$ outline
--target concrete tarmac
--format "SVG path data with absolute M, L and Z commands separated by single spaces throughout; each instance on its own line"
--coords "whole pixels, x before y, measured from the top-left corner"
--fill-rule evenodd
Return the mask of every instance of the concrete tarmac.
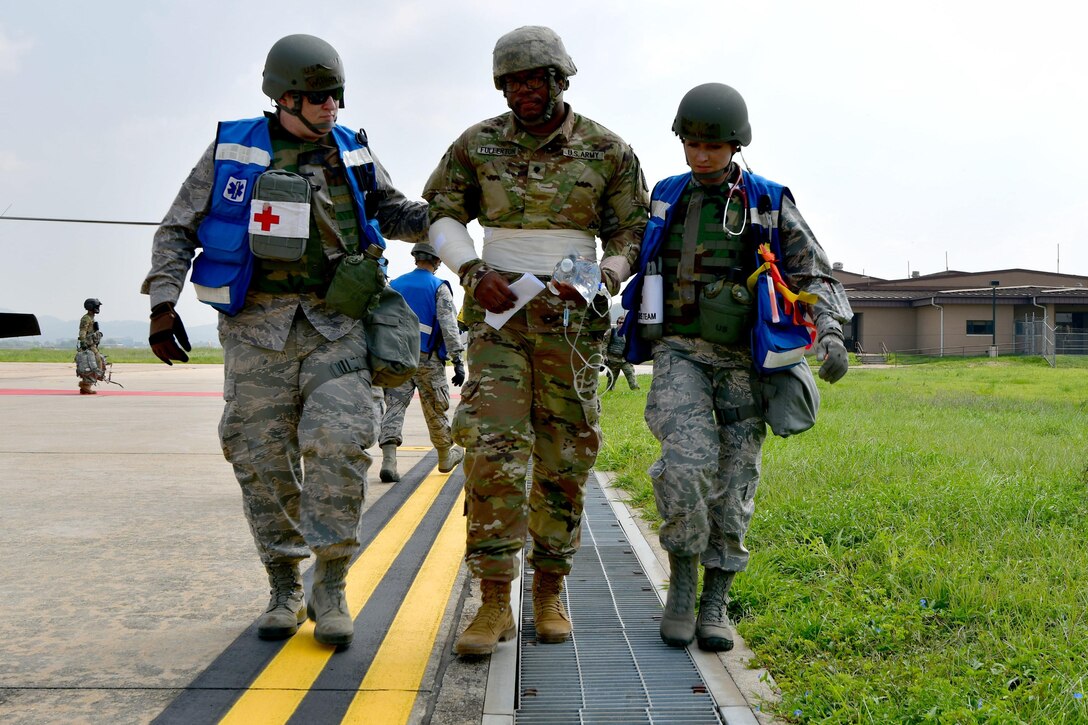
M 150 723 L 259 616 L 268 597 L 268 585 L 243 514 L 239 487 L 218 443 L 217 426 L 223 407 L 221 365 L 113 365 L 113 378 L 125 387 L 99 384 L 99 395 L 79 396 L 73 364 L 0 363 L 0 544 L 7 553 L 0 560 L 0 581 L 5 582 L 0 657 L 0 722 L 17 724 L 62 723 Z M 479 723 L 487 678 L 487 661 L 460 661 L 450 655 L 452 641 L 473 609 L 462 567 L 413 714 L 412 722 Z M 751 655 L 739 641 L 737 650 L 721 658 L 722 674 L 738 685 L 759 721 L 768 721 L 754 706 L 775 694 L 758 672 L 742 666 Z M 402 476 L 432 451 L 418 402 L 409 407 L 398 461 Z M 379 481 L 380 452 L 375 445 L 367 492 L 370 506 L 392 487 Z M 651 531 L 640 525 L 651 547 L 657 545 Z

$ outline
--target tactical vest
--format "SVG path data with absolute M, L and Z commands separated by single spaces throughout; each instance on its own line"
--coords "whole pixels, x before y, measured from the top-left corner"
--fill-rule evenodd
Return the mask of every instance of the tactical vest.
M 214 177 L 209 211 L 196 232 L 203 249 L 193 263 L 191 279 L 198 298 L 227 315 L 235 315 L 242 307 L 258 266 L 249 248 L 248 238 L 252 193 L 257 177 L 276 162 L 292 163 L 286 150 L 295 143 L 273 146 L 266 117 L 219 123 L 214 160 Z M 386 245 L 375 229 L 366 223 L 366 194 L 376 189 L 375 165 L 367 147 L 365 134 L 336 125 L 331 132 L 343 166 L 346 185 L 343 189 L 330 189 L 340 233 L 351 227 L 350 235 L 344 237 L 345 244 L 358 239 L 361 229 L 369 244 Z M 255 288 L 270 291 L 307 291 L 327 284 L 331 270 L 325 262 L 322 245 L 332 240 L 322 240 L 311 210 L 310 239 L 302 259 L 297 262 L 263 264 L 268 260 L 261 260 Z M 349 215 L 353 218 L 350 225 L 346 221 Z M 297 168 L 297 152 L 293 161 Z
M 424 355 L 435 351 L 441 360 L 447 360 L 447 352 L 437 317 L 437 291 L 443 284 L 450 288 L 449 283 L 426 270 L 418 268 L 391 281 L 390 285 L 402 295 L 419 320 L 420 334 L 420 350 Z
M 651 214 L 642 241 L 637 272 L 624 289 L 622 297 L 622 306 L 627 312 L 621 331 L 627 340 L 626 360 L 639 364 L 651 358 L 652 344 L 638 335 L 636 331 L 638 312 L 646 270 L 650 262 L 658 260 L 680 200 L 692 177 L 689 173 L 663 179 L 655 185 L 651 197 Z M 788 188 L 750 172 L 743 171 L 742 185 L 748 205 L 748 222 L 758 240 L 769 244 L 777 256 L 781 257 L 778 217 L 783 193 L 793 198 Z M 752 249 L 753 264 L 759 264 Z
M 719 279 L 741 284 L 755 268 L 754 243 L 748 228 L 739 236 L 727 234 L 722 225 L 728 214 L 729 229 L 735 232 L 741 228 L 746 210 L 743 188 L 737 187 L 726 210 L 728 187 L 693 187 L 688 184 L 677 202 L 672 224 L 668 227 L 660 255 L 665 284 L 663 299 L 665 334 L 698 335 L 700 330 L 699 297 L 704 287 Z

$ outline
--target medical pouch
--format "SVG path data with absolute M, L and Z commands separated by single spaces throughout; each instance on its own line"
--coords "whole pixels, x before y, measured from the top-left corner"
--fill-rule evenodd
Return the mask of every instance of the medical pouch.
M 804 359 L 805 352 L 812 344 L 811 328 L 796 320 L 793 314 L 787 313 L 782 294 L 776 287 L 773 279 L 769 273 L 760 273 L 752 291 L 756 301 L 756 316 L 751 335 L 751 346 L 754 365 L 762 373 L 771 373 L 797 365 Z
M 699 314 L 700 336 L 703 340 L 718 344 L 733 344 L 743 339 L 752 317 L 751 296 L 743 286 L 734 284 L 724 279 L 719 279 L 704 286 L 699 301 Z
M 376 304 L 366 317 L 365 332 L 367 343 L 368 364 L 371 371 L 372 385 L 384 388 L 398 387 L 412 377 L 418 369 L 420 348 L 420 330 L 418 318 L 400 293 L 390 286 L 385 286 L 378 294 Z
M 325 305 L 339 313 L 361 320 L 365 318 L 369 309 L 377 299 L 377 294 L 387 286 L 386 273 L 384 267 L 384 259 L 376 258 L 363 254 L 356 254 L 343 257 L 337 267 L 325 297 Z M 419 327 L 415 329 L 416 347 L 418 348 Z
M 250 249 L 255 256 L 264 259 L 292 262 L 297 261 L 303 256 L 309 239 L 311 189 L 309 181 L 303 176 L 283 170 L 268 170 L 258 176 L 250 205 L 249 236 Z

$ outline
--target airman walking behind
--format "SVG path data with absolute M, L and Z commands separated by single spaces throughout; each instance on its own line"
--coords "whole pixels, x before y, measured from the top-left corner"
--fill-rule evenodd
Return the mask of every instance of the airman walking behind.
M 363 317 L 369 298 L 334 307 L 331 300 L 354 297 L 343 293 L 342 283 L 384 284 L 383 237 L 423 242 L 427 226 L 427 205 L 405 199 L 373 154 L 364 133 L 337 124 L 338 110 L 344 106 L 345 74 L 339 54 L 326 42 L 310 35 L 290 35 L 276 42 L 267 55 L 262 88 L 276 108 L 262 117 L 220 123 L 217 136 L 188 177 L 154 237 L 152 267 L 142 287 L 152 306 L 149 343 L 162 362 L 187 361 L 188 339 L 175 306 L 190 267 L 197 296 L 220 311 L 219 332 L 224 349 L 225 407 L 219 429 L 223 450 L 241 486 L 244 510 L 271 586 L 271 600 L 258 621 L 258 636 L 267 639 L 289 638 L 308 614 L 316 621 L 315 638 L 323 644 L 346 646 L 353 638 L 353 618 L 344 595 L 348 566 L 360 547 L 360 520 L 371 458 L 365 450 L 376 442 L 377 426 Z M 300 564 L 311 552 L 317 557 L 313 585 L 305 608 Z
M 430 439 L 437 451 L 439 472 L 451 472 L 463 460 L 463 450 L 453 445 L 447 413 L 450 403 L 450 391 L 446 376 L 446 361 L 451 359 L 454 369 L 453 384 L 460 387 L 465 381 L 465 369 L 462 357 L 463 350 L 457 324 L 457 312 L 450 284 L 434 275 L 441 262 L 433 246 L 421 241 L 411 251 L 417 268 L 391 281 L 391 286 L 401 293 L 418 318 L 420 327 L 420 353 L 419 366 L 414 376 L 398 387 L 385 389 L 385 412 L 381 419 L 380 445 L 383 455 L 379 478 L 384 482 L 400 481 L 395 450 L 402 444 L 402 432 L 405 413 L 417 388 Z
M 101 301 L 95 298 L 87 298 L 84 303 L 85 313 L 80 321 L 78 336 L 76 361 L 77 375 L 80 379 L 79 390 L 81 395 L 92 395 L 98 392 L 93 388 L 98 382 L 104 379 L 106 370 L 105 361 L 98 349 L 103 335 L 95 318 L 101 308 Z
M 760 265 L 756 247 L 767 241 L 775 253 L 780 271 L 791 285 L 818 298 L 811 310 L 821 377 L 834 383 L 848 371 L 841 326 L 852 318 L 849 304 L 825 254 L 797 209 L 789 189 L 740 168 L 733 157 L 752 141 L 747 109 L 739 93 L 724 84 L 710 83 L 693 88 L 681 101 L 672 129 L 680 137 L 691 172 L 659 181 L 652 194 L 653 216 L 643 240 L 638 274 L 624 291 L 623 304 L 629 312 L 624 326 L 630 362 L 642 362 L 652 355 L 654 371 L 645 414 L 646 423 L 661 445 L 661 456 L 649 469 L 662 522 L 659 540 L 670 556 L 671 580 L 659 634 L 668 645 L 684 647 L 697 638 L 700 649 L 723 652 L 733 647 L 733 632 L 725 610 L 734 575 L 746 568 L 749 556 L 743 541 L 753 514 L 766 428 L 764 404 L 756 396 L 761 387 L 750 346 L 757 313 L 747 282 Z M 697 621 L 695 606 L 700 561 L 705 571 Z M 802 337 L 811 344 L 808 327 Z
M 562 97 L 577 69 L 558 35 L 548 27 L 520 27 L 497 40 L 493 56 L 493 80 L 511 111 L 471 126 L 453 143 L 426 184 L 424 196 L 431 204 L 431 240 L 445 264 L 457 272 L 465 290 L 464 319 L 470 327 L 469 372 L 453 422 L 453 440 L 464 446 L 468 523 L 466 560 L 472 576 L 481 580 L 483 606 L 454 646 L 458 654 L 487 654 L 516 631 L 509 603 L 511 582 L 519 575 L 518 558 L 528 529 L 534 543 L 528 559 L 534 570 L 532 595 L 535 629 L 540 642 L 562 642 L 570 636 L 570 621 L 562 601 L 563 582 L 578 546 L 585 482 L 600 445 L 598 379 L 603 335 L 609 327 L 608 304 L 635 262 L 648 210 L 645 184 L 633 149 L 610 130 L 572 110 Z M 544 287 L 560 260 L 569 256 L 597 262 L 597 237 L 604 245 L 600 271 L 606 289 L 587 300 L 571 283 Z M 484 229 L 482 251 L 478 252 L 465 226 L 475 218 Z M 532 489 L 526 498 L 526 473 L 532 461 Z

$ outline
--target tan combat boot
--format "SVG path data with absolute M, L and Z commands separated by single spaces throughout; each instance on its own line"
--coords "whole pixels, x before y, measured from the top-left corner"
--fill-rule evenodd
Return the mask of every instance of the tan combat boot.
M 695 612 L 695 605 L 699 562 L 697 556 L 680 556 L 669 552 L 670 570 L 670 582 L 660 627 L 660 636 L 667 645 L 674 647 L 686 647 L 694 640 L 696 627 Z
M 699 649 L 712 652 L 730 651 L 734 646 L 732 626 L 727 614 L 726 608 L 729 601 L 728 594 L 736 572 L 717 569 L 706 569 L 704 573 L 704 586 L 700 601 L 699 613 L 696 628 L 696 633 Z
M 313 585 L 308 610 L 309 617 L 316 623 L 314 637 L 319 643 L 344 647 L 350 644 L 353 638 L 354 628 L 353 620 L 347 605 L 345 591 L 345 583 L 350 557 L 331 559 L 318 559 L 314 572 Z
M 306 615 L 301 573 L 297 564 L 273 564 L 267 566 L 268 578 L 271 587 L 269 604 L 266 610 L 257 621 L 257 633 L 259 638 L 266 640 L 276 640 L 288 638 L 296 633 L 300 624 L 305 621 Z
M 536 570 L 534 574 L 532 589 L 532 600 L 537 640 L 542 643 L 560 643 L 569 639 L 572 628 L 570 620 L 562 601 L 563 580 L 565 576 Z
M 446 449 L 438 449 L 438 468 L 441 473 L 448 473 L 456 468 L 456 466 L 464 459 L 464 450 L 456 446 Z
M 454 652 L 459 655 L 483 655 L 492 653 L 500 641 L 507 641 L 516 635 L 517 630 L 510 606 L 510 582 L 482 580 L 481 585 L 483 603 L 473 620 L 458 639 L 454 647 Z
M 380 480 L 387 483 L 398 482 L 400 478 L 397 468 L 397 445 L 393 443 L 381 445 L 382 456 L 383 455 L 380 471 Z

